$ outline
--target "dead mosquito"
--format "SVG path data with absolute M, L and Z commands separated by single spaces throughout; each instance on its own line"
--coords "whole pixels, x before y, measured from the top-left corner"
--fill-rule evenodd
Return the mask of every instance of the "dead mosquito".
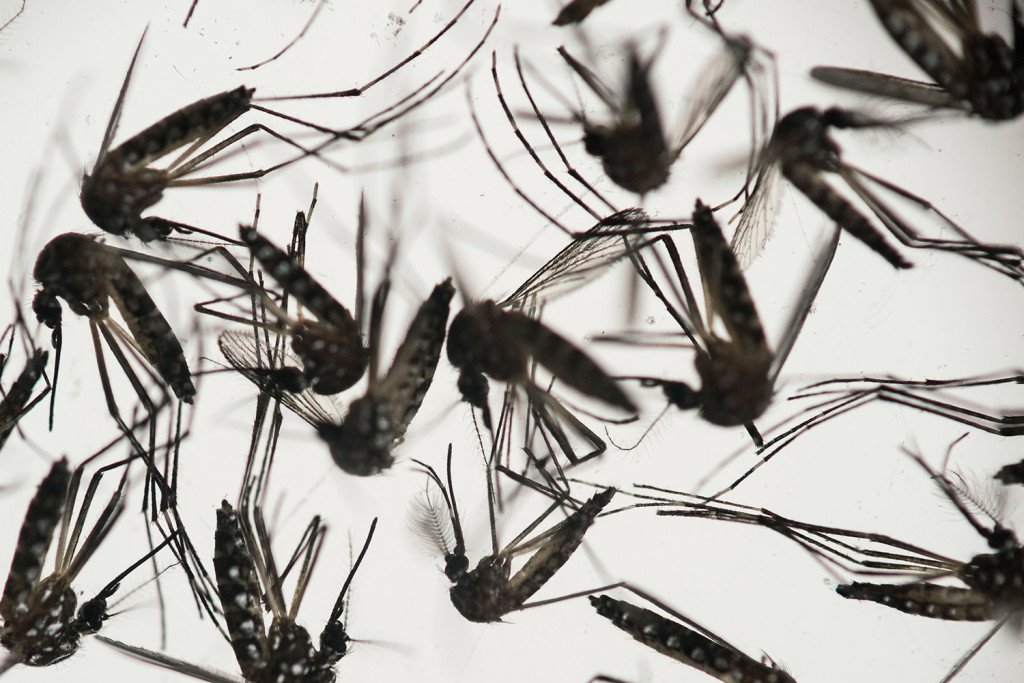
M 653 491 L 654 495 L 638 495 L 651 501 L 640 506 L 661 506 L 656 514 L 722 520 L 763 526 L 788 538 L 819 558 L 837 567 L 860 575 L 895 576 L 912 579 L 901 583 L 852 582 L 839 584 L 836 591 L 845 598 L 872 601 L 910 614 L 951 621 L 996 621 L 995 626 L 974 646 L 961 657 L 943 680 L 947 681 L 954 677 L 993 635 L 1024 608 L 1024 551 L 1015 534 L 996 519 L 996 512 L 980 497 L 970 492 L 961 480 L 953 481 L 943 473 L 934 472 L 917 454 L 910 454 L 939 487 L 942 493 L 987 542 L 993 552 L 976 555 L 965 562 L 953 559 L 886 535 L 811 524 L 790 519 L 765 509 L 723 502 L 711 503 L 708 498 L 647 486 L 640 487 Z M 967 587 L 952 586 L 931 582 L 942 577 L 955 578 Z M 985 523 L 972 509 L 990 520 Z M 677 497 L 670 498 L 660 496 L 667 493 Z
M 931 82 L 912 80 L 865 70 L 820 66 L 811 70 L 812 77 L 824 83 L 863 93 L 927 106 L 932 108 L 960 110 L 994 122 L 1015 118 L 1024 112 L 1024 49 L 1020 6 L 1016 0 L 1008 1 L 1015 35 L 1012 48 L 1000 35 L 982 32 L 977 0 L 872 0 L 871 5 L 885 29 L 902 49 L 930 78 Z M 953 38 L 952 44 L 945 36 Z
M 1024 282 L 1024 253 L 1016 246 L 985 245 L 976 240 L 928 201 L 894 184 L 844 161 L 839 147 L 829 134 L 830 129 L 893 129 L 897 122 L 875 118 L 858 112 L 834 108 L 822 111 L 811 107 L 795 109 L 780 120 L 762 157 L 753 192 L 744 206 L 732 243 L 741 264 L 746 266 L 757 256 L 770 236 L 774 218 L 775 195 L 779 173 L 833 221 L 897 268 L 907 268 L 912 266 L 889 241 L 876 225 L 828 182 L 831 173 L 837 176 L 866 206 L 891 235 L 906 247 L 952 252 L 984 265 L 1017 281 Z M 959 239 L 949 240 L 923 237 L 908 224 L 871 188 L 872 183 L 935 214 Z
M 499 550 L 495 525 L 491 471 L 488 467 L 488 496 L 493 553 L 483 557 L 472 570 L 468 558 L 451 477 L 452 448 L 449 444 L 447 456 L 447 486 L 434 469 L 422 462 L 416 461 L 437 489 L 441 499 L 431 496 L 428 490 L 421 502 L 414 525 L 434 541 L 440 551 L 444 553 L 446 575 L 453 585 L 450 590 L 451 600 L 458 612 L 469 621 L 484 623 L 496 622 L 513 612 L 576 597 L 580 594 L 527 602 L 569 559 L 582 542 L 584 534 L 617 491 L 607 487 L 577 508 L 563 520 L 530 540 L 525 540 L 550 514 L 567 502 L 566 496 L 559 496 L 552 505 L 505 547 Z M 512 558 L 530 552 L 534 553 L 514 575 L 511 571 Z
M 651 257 L 663 275 L 671 279 L 670 291 L 679 305 L 673 303 L 659 283 L 646 257 L 640 253 L 632 254 L 638 273 L 680 327 L 696 351 L 695 366 L 702 384 L 696 390 L 684 382 L 632 376 L 621 378 L 641 381 L 644 386 L 660 386 L 671 404 L 682 410 L 699 409 L 701 417 L 709 423 L 721 426 L 744 426 L 757 444 L 762 440 L 753 422 L 767 409 L 775 394 L 775 382 L 796 341 L 831 263 L 838 241 L 838 229 L 817 257 L 776 351 L 768 345 L 760 319 L 742 272 L 711 211 L 697 199 L 691 230 L 704 295 L 706 312 L 703 319 L 677 248 L 669 236 L 659 242 L 668 254 L 671 271 L 656 250 Z M 720 322 L 728 336 L 723 338 L 715 329 L 716 322 Z M 611 336 L 612 341 L 635 341 L 627 337 L 620 339 Z
M 283 573 L 278 572 L 260 507 L 256 506 L 251 520 L 224 501 L 217 511 L 214 563 L 218 591 L 230 640 L 243 680 L 249 683 L 333 683 L 336 679 L 335 665 L 347 654 L 351 640 L 344 627 L 345 598 L 353 578 L 367 551 L 377 523 L 374 518 L 364 544 L 347 577 L 315 646 L 306 628 L 295 621 L 322 546 L 326 529 L 319 516 L 314 517 L 304 532 Z M 218 673 L 158 652 L 102 637 L 103 642 L 131 656 L 171 670 L 214 683 L 237 683 L 238 677 Z M 284 576 L 301 561 L 293 599 L 290 603 L 284 598 L 283 586 Z M 264 601 L 273 616 L 268 628 L 265 624 L 263 613 Z
M 110 616 L 107 603 L 128 575 L 174 541 L 177 534 L 173 532 L 148 553 L 119 574 L 90 599 L 80 605 L 72 583 L 105 540 L 124 508 L 123 493 L 127 478 L 127 466 L 134 457 L 99 468 L 91 477 L 76 517 L 74 509 L 84 467 L 108 449 L 103 449 L 87 459 L 72 473 L 65 458 L 55 462 L 41 483 L 26 512 L 0 603 L 0 644 L 9 652 L 0 664 L 0 674 L 19 664 L 36 667 L 53 665 L 66 659 L 77 651 L 82 636 L 96 633 Z M 124 470 L 117 487 L 83 539 L 86 518 L 103 475 L 120 468 Z M 59 529 L 54 572 L 44 578 L 39 578 L 55 533 Z
M 115 147 L 111 148 L 132 73 L 142 45 L 141 39 L 134 53 L 104 135 L 95 164 L 83 179 L 80 197 L 83 210 L 99 228 L 120 236 L 133 235 L 146 242 L 168 238 L 173 231 L 205 234 L 224 240 L 220 235 L 198 227 L 155 216 L 142 217 L 142 213 L 158 202 L 165 190 L 176 187 L 210 185 L 258 178 L 311 155 L 316 155 L 338 140 L 359 141 L 408 113 L 428 100 L 455 77 L 486 40 L 499 17 L 497 13 L 481 41 L 455 70 L 447 74 L 442 71 L 410 94 L 351 128 L 338 130 L 305 121 L 264 107 L 254 100 L 255 89 L 242 86 L 195 102 L 169 115 Z M 206 166 L 220 153 L 256 132 L 262 132 L 300 150 L 298 156 L 265 168 L 243 172 L 190 178 L 193 172 Z M 199 150 L 237 119 L 251 110 L 259 111 L 327 134 L 328 140 L 310 149 L 261 123 L 251 124 L 205 150 Z M 413 60 L 451 28 L 475 0 L 469 0 L 456 17 L 428 42 L 389 70 L 357 88 L 330 93 L 266 98 L 262 101 L 357 97 Z M 166 169 L 153 168 L 153 163 L 184 148 Z
M 806 431 L 839 416 L 876 401 L 895 404 L 945 418 L 998 436 L 1018 436 L 1024 434 L 1024 415 L 1012 414 L 993 414 L 951 401 L 931 398 L 928 394 L 952 389 L 1024 383 L 1024 375 L 947 379 L 908 380 L 891 377 L 836 378 L 809 385 L 788 399 L 793 400 L 820 398 L 824 399 L 800 412 L 812 415 L 776 434 L 759 446 L 758 452 L 764 454 L 755 464 L 715 497 L 732 490 Z M 994 476 L 998 479 L 1008 478 L 1007 484 L 1014 483 L 1014 466 L 1008 466 Z M 833 389 L 836 384 L 867 385 L 863 388 Z M 792 417 L 782 424 L 791 422 Z
M 583 110 L 567 104 L 572 120 L 584 128 L 583 144 L 587 152 L 601 161 L 605 173 L 619 187 L 642 196 L 661 187 L 668 180 L 672 166 L 718 108 L 737 82 L 744 81 L 750 93 L 752 145 L 755 151 L 763 147 L 778 116 L 774 95 L 770 96 L 762 83 L 773 70 L 772 56 L 744 37 L 728 35 L 714 21 L 700 21 L 721 38 L 724 44 L 721 53 L 703 70 L 698 93 L 694 93 L 675 130 L 666 133 L 651 80 L 651 69 L 664 43 L 664 34 L 650 58 L 642 58 L 636 45 L 631 43 L 626 46 L 627 75 L 620 93 L 603 82 L 598 75 L 562 46 L 557 52 L 575 74 L 611 113 L 611 123 L 600 124 L 590 121 Z M 541 123 L 546 128 L 548 123 L 541 117 Z
M 606 595 L 590 596 L 590 602 L 600 615 L 641 643 L 663 654 L 727 683 L 747 681 L 760 681 L 764 683 L 795 683 L 795 679 L 766 655 L 760 660 L 750 657 L 721 637 L 646 592 L 624 583 L 621 587 L 630 591 L 669 614 L 672 618 L 668 618 L 656 612 Z M 596 676 L 591 682 L 623 683 L 617 679 L 606 676 Z

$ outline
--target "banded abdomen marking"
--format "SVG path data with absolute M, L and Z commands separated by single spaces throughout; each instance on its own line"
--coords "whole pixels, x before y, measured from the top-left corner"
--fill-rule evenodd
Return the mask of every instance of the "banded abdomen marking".
M 786 178 L 832 220 L 884 258 L 896 268 L 907 268 L 912 267 L 872 224 L 843 197 L 839 194 L 823 179 L 819 170 L 809 164 L 801 163 L 790 163 L 783 166 L 783 172 Z
M 262 592 L 254 562 L 246 543 L 238 514 L 226 500 L 217 511 L 217 526 L 215 534 L 214 566 L 218 592 L 233 650 L 243 676 L 248 680 L 254 680 L 265 665 L 268 642 L 264 627 L 261 605 Z
M 963 98 L 966 94 L 966 85 L 961 62 L 959 58 L 930 26 L 927 20 L 919 11 L 904 0 L 871 0 L 871 4 L 886 30 L 913 61 L 937 83 L 957 98 Z
M 0 617 L 6 622 L 11 621 L 26 604 L 41 575 L 42 568 L 55 530 L 62 516 L 66 502 L 67 490 L 71 475 L 66 460 L 62 458 L 52 466 L 49 472 L 40 484 L 28 507 L 19 535 L 7 580 L 0 603 Z

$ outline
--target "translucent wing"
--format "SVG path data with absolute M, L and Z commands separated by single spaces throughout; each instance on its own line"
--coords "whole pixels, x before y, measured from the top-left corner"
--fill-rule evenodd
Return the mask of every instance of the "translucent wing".
M 760 254 L 773 234 L 779 194 L 779 182 L 780 168 L 778 164 L 771 163 L 763 166 L 758 175 L 754 190 L 741 211 L 739 221 L 730 243 L 741 269 L 747 269 Z

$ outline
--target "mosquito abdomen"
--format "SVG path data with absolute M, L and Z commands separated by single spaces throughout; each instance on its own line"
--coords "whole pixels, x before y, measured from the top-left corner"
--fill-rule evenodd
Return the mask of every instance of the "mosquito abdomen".
M 269 644 L 265 633 L 261 605 L 261 591 L 254 562 L 246 543 L 238 514 L 226 500 L 217 511 L 217 526 L 215 535 L 214 566 L 218 592 L 233 650 L 243 676 L 248 680 L 254 680 L 264 666 Z
M 29 505 L 20 531 L 0 605 L 0 616 L 6 624 L 17 616 L 19 609 L 25 605 L 39 578 L 55 530 L 61 518 L 66 502 L 67 490 L 71 475 L 66 460 L 62 458 L 54 464 L 39 486 Z
M 667 656 L 729 683 L 742 683 L 749 682 L 776 683 L 793 682 L 793 678 L 783 670 L 766 665 L 724 645 L 720 644 L 685 626 L 651 611 L 605 595 L 588 598 L 598 613 L 639 642 Z
M 996 618 L 994 601 L 987 595 L 977 590 L 919 582 L 904 584 L 880 584 L 861 582 L 854 582 L 847 584 L 840 584 L 836 590 L 843 598 L 872 601 L 909 614 L 953 621 L 984 621 Z
M 870 222 L 839 194 L 822 178 L 819 170 L 805 163 L 784 164 L 783 171 L 786 178 L 832 220 L 884 258 L 893 266 L 900 269 L 912 267 Z
M 964 78 L 958 57 L 929 26 L 925 17 L 909 3 L 904 0 L 871 0 L 871 4 L 886 30 L 914 62 L 938 84 L 958 98 L 963 98 L 966 94 Z

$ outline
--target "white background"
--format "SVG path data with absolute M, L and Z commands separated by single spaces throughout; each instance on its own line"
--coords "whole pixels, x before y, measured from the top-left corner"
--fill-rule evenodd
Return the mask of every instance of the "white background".
M 300 29 L 314 7 L 309 2 L 202 0 L 187 31 L 180 26 L 189 2 L 30 2 L 22 16 L 0 35 L 2 243 L 27 230 L 27 251 L 5 259 L 29 309 L 33 255 L 53 236 L 65 231 L 95 231 L 76 203 L 80 174 L 92 163 L 132 51 L 146 25 L 150 28 L 128 94 L 116 143 L 189 102 L 246 83 L 263 96 L 344 89 L 363 82 L 418 46 L 454 15 L 456 3 L 426 0 L 410 16 L 407 3 L 331 3 L 302 42 L 282 58 L 258 71 L 234 71 L 272 55 Z M 349 632 L 364 641 L 338 667 L 341 681 L 585 681 L 599 672 L 638 681 L 707 680 L 703 675 L 644 648 L 595 615 L 585 599 L 510 615 L 503 625 L 469 624 L 450 605 L 441 564 L 408 529 L 409 502 L 424 489 L 411 456 L 441 466 L 447 442 L 455 442 L 456 482 L 472 563 L 489 550 L 482 467 L 468 410 L 454 392 L 455 375 L 443 358 L 434 384 L 392 471 L 371 480 L 342 475 L 308 425 L 288 415 L 269 500 L 279 555 L 284 557 L 311 515 L 322 513 L 332 527 L 299 620 L 317 635 L 348 567 L 347 533 L 359 544 L 372 517 L 381 517 L 377 537 L 354 586 Z M 518 199 L 488 161 L 470 123 L 461 81 L 415 116 L 356 147 L 338 148 L 333 159 L 352 168 L 420 151 L 429 159 L 402 171 L 339 171 L 308 161 L 256 183 L 174 191 L 155 208 L 158 214 L 229 233 L 251 218 L 256 192 L 262 193 L 261 229 L 281 244 L 318 181 L 321 193 L 309 238 L 309 268 L 345 303 L 353 300 L 353 238 L 358 194 L 365 191 L 373 220 L 370 282 L 374 282 L 391 233 L 402 235 L 398 282 L 389 308 L 388 348 L 392 350 L 414 306 L 449 270 L 440 239 L 449 240 L 472 296 L 502 296 L 565 243 L 564 237 Z M 801 681 L 937 680 L 990 626 L 925 620 L 834 595 L 835 579 L 799 549 L 764 530 L 632 512 L 600 520 L 577 555 L 536 596 L 544 599 L 627 577 L 757 657 L 763 649 Z M 898 273 L 859 243 L 846 237 L 780 383 L 780 400 L 760 423 L 766 427 L 797 410 L 784 397 L 806 382 L 833 376 L 892 372 L 907 377 L 951 377 L 1019 368 L 1024 318 L 1019 285 L 956 257 L 909 251 L 916 268 Z M 963 427 L 879 403 L 813 431 L 743 485 L 732 498 L 817 523 L 884 532 L 964 560 L 987 548 L 900 449 L 915 448 L 937 465 Z M 984 241 L 1020 243 L 1023 125 L 943 120 L 900 134 L 841 135 L 847 159 L 928 198 Z M 825 62 L 921 77 L 882 29 L 866 3 L 728 0 L 719 17 L 728 29 L 754 37 L 778 56 L 783 113 L 801 105 L 862 102 L 811 83 L 808 67 Z M 47 433 L 43 408 L 21 423 L 32 445 L 14 436 L 2 455 L 0 565 L 8 565 L 24 508 L 52 459 L 66 453 L 75 462 L 115 434 L 103 403 L 85 322 L 67 313 L 56 432 Z M 518 145 L 498 107 L 487 66 L 493 48 L 514 111 L 528 108 L 514 75 L 512 45 L 575 102 L 572 82 L 553 48 L 579 38 L 547 25 L 557 8 L 546 2 L 508 5 L 490 42 L 472 63 L 472 93 L 489 139 L 521 187 L 575 230 L 590 227 L 590 219 L 547 182 Z M 253 388 L 240 378 L 214 374 L 201 380 L 191 437 L 182 448 L 181 503 L 192 537 L 209 561 L 218 502 L 236 497 L 252 418 Z M 586 35 L 598 48 L 598 68 L 614 85 L 622 72 L 622 42 L 631 37 L 649 51 L 661 27 L 671 38 L 654 71 L 666 126 L 677 120 L 717 43 L 668 1 L 615 1 L 592 16 Z M 671 413 L 634 452 L 612 450 L 579 472 L 585 478 L 619 486 L 642 481 L 691 491 L 727 455 L 742 449 L 740 460 L 715 475 L 706 490 L 726 484 L 754 461 L 745 433 L 706 426 L 695 414 Z M 738 88 L 645 206 L 664 216 L 687 216 L 697 195 L 714 202 L 736 191 L 746 143 L 746 96 Z M 816 209 L 791 190 L 781 202 L 776 237 L 749 272 L 750 286 L 771 339 L 776 340 L 826 223 Z M 494 10 L 489 0 L 479 0 L 449 34 L 412 66 L 358 100 L 281 104 L 278 108 L 338 127 L 351 124 L 460 60 L 481 35 Z M 545 321 L 575 340 L 640 324 L 655 330 L 673 329 L 652 303 L 638 324 L 626 320 L 625 273 L 619 271 L 545 309 Z M 229 647 L 193 610 L 177 571 L 166 576 L 170 655 L 229 671 L 237 670 Z M 215 324 L 192 330 L 191 303 L 206 293 L 178 275 L 140 268 L 195 366 L 216 367 Z M 12 670 L 9 680 L 180 680 L 87 640 L 79 655 L 46 671 Z M 75 584 L 87 598 L 146 549 L 137 514 L 128 514 Z M 614 372 L 695 379 L 688 351 L 633 351 L 589 345 Z M 159 646 L 156 594 L 151 583 L 127 599 L 103 633 L 151 649 Z M 996 468 L 1023 456 L 1018 443 L 976 431 L 957 448 L 953 460 L 983 487 Z M 962 681 L 1018 679 L 1024 663 L 1019 635 L 1006 628 L 969 664 Z M 622 208 L 636 199 L 613 187 L 582 150 L 576 129 L 559 124 L 554 128 L 575 165 Z M 215 167 L 219 173 L 244 170 L 291 154 L 275 143 L 257 145 Z M 546 503 L 533 494 L 519 496 L 498 530 L 509 541 Z M 613 430 L 620 443 L 634 439 L 661 407 L 658 393 L 635 393 L 645 406 L 641 423 Z M 1011 388 L 959 394 L 984 406 L 1021 407 L 1020 393 Z M 525 116 L 520 124 L 554 170 L 562 171 L 536 123 Z M 1005 32 L 1008 22 L 1003 3 L 982 13 L 986 25 Z M 44 171 L 31 220 L 23 220 L 32 174 Z M 294 134 L 296 129 L 253 111 L 232 127 L 259 120 Z M 536 85 L 544 110 L 565 117 L 563 106 Z M 935 227 L 924 214 L 907 211 L 921 226 Z M 140 571 L 121 591 L 144 582 Z M 872 112 L 899 111 L 871 102 Z M 126 385 L 118 395 L 131 411 Z

